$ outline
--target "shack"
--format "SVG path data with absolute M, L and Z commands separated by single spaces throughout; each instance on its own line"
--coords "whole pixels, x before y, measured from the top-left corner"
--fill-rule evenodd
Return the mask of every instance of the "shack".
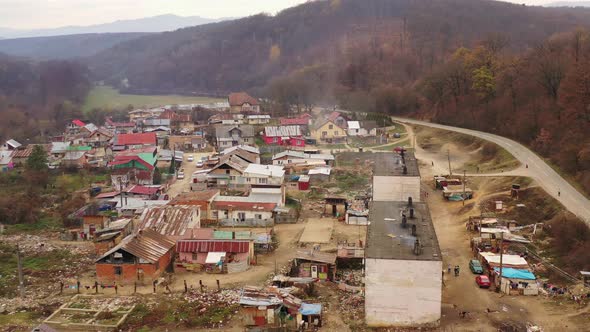
M 241 272 L 247 270 L 251 264 L 255 264 L 254 247 L 254 241 L 250 240 L 235 240 L 229 239 L 225 240 L 209 239 L 205 240 L 195 239 L 186 239 L 177 241 L 177 247 L 178 261 L 175 266 L 182 269 L 197 271 L 204 268 L 213 271 L 217 268 L 218 272 L 227 273 L 232 273 Z
M 499 279 L 500 271 L 499 267 L 494 267 L 494 271 L 492 274 L 495 286 L 499 285 L 502 292 L 509 295 L 538 295 L 539 291 L 535 275 L 528 270 L 524 269 L 506 268 L 502 267 L 502 277 Z
M 326 253 L 311 249 L 312 250 L 302 250 L 298 251 L 295 257 L 294 265 L 292 271 L 291 276 L 304 277 L 309 277 L 321 280 L 333 280 L 336 273 L 336 261 L 337 255 L 332 253 Z
M 448 185 L 443 188 L 443 197 L 447 199 L 448 200 L 465 200 L 473 198 L 473 190 L 467 187 L 464 188 L 462 185 Z
M 103 229 L 96 232 L 94 237 L 95 253 L 99 256 L 111 249 L 122 241 L 122 239 L 131 234 L 133 226 L 130 219 L 126 218 L 124 219 L 120 219 L 109 223 L 108 226 Z
M 347 200 L 345 197 L 335 196 L 330 196 L 325 198 L 324 215 L 336 217 L 344 216 L 346 212 L 347 208 Z
M 306 329 L 313 328 L 314 330 L 322 326 L 322 304 L 316 303 L 305 303 L 304 301 L 299 309 L 299 313 L 301 316 L 301 321 L 304 321 L 306 325 L 303 327 Z
M 153 230 L 146 229 L 134 234 L 130 235 L 125 238 L 116 246 L 96 260 L 96 275 L 98 280 L 131 282 L 137 280 L 141 282 L 144 278 L 155 279 L 159 277 L 171 264 L 175 246 L 175 242 Z
M 297 326 L 297 320 L 292 318 L 297 317 L 302 304 L 301 300 L 281 289 L 271 287 L 265 289 L 261 289 L 251 286 L 247 286 L 242 289 L 239 301 L 241 309 L 241 315 L 244 321 L 244 325 L 270 328 L 282 326 L 287 328 L 287 330 L 294 330 Z

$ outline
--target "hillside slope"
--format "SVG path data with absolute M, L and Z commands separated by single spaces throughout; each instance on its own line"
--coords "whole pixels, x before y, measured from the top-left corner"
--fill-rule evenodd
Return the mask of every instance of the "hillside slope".
M 308 66 L 340 64 L 351 59 L 361 46 L 367 51 L 384 50 L 391 53 L 404 53 L 409 57 L 420 58 L 422 65 L 430 67 L 441 62 L 459 46 L 469 46 L 485 37 L 488 33 L 501 31 L 508 35 L 513 48 L 522 50 L 534 45 L 555 32 L 569 30 L 576 26 L 590 24 L 590 10 L 532 7 L 492 1 L 454 0 L 422 1 L 390 0 L 333 0 L 308 3 L 285 10 L 275 16 L 258 15 L 234 21 L 183 29 L 177 31 L 151 35 L 116 45 L 89 60 L 90 69 L 101 79 L 108 79 L 115 84 L 128 77 L 132 90 L 138 92 L 210 92 L 217 93 L 240 89 L 259 89 L 266 86 L 271 78 L 290 73 Z
M 46 37 L 41 37 L 10 39 L 4 39 L 0 40 L 0 52 L 14 56 L 25 57 L 38 60 L 61 59 L 67 59 L 91 56 L 99 52 L 110 48 L 119 43 L 128 41 L 146 35 L 146 33 L 107 33 L 103 34 L 86 34 Z

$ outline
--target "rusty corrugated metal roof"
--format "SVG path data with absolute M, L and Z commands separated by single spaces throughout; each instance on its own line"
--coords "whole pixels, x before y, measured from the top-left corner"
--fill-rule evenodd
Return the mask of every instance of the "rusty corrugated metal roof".
M 167 237 L 149 229 L 145 229 L 137 234 L 130 235 L 121 241 L 121 243 L 111 249 L 98 259 L 97 262 L 117 251 L 122 250 L 128 252 L 134 256 L 153 263 L 157 262 L 158 260 L 175 246 L 175 242 L 167 238 Z
M 198 222 L 199 218 L 195 215 L 200 207 L 192 205 L 176 205 L 174 206 L 166 205 L 164 206 L 152 207 L 144 211 L 141 217 L 139 225 L 139 229 L 149 229 L 154 230 L 161 234 L 171 236 L 182 236 L 189 229 L 198 228 Z

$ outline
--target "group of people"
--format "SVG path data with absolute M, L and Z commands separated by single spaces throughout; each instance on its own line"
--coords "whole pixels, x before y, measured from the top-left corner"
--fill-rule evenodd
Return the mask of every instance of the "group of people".
M 460 269 L 459 265 L 457 265 L 454 267 L 454 271 L 455 277 L 459 276 Z M 447 270 L 448 274 L 452 273 L 451 272 L 451 264 L 449 264 Z

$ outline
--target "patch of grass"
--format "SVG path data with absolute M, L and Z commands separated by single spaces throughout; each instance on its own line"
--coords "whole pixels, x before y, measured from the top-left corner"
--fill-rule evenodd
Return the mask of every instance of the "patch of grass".
M 5 234 L 9 235 L 26 233 L 27 234 L 32 234 L 44 231 L 55 231 L 61 229 L 62 225 L 58 219 L 54 217 L 48 216 L 44 216 L 35 223 L 27 224 L 22 224 L 6 225 Z
M 95 86 L 89 93 L 85 101 L 83 108 L 83 112 L 88 112 L 94 108 L 113 109 L 125 109 L 129 104 L 137 108 L 179 104 L 210 103 L 223 101 L 225 99 L 193 96 L 167 95 L 137 95 L 121 94 L 114 88 L 107 86 Z
M 1 329 L 8 331 L 16 331 L 21 329 L 8 328 L 9 326 L 13 327 L 20 326 L 29 327 L 37 322 L 42 317 L 38 313 L 34 312 L 17 312 L 10 315 L 0 314 L 0 327 L 6 327 L 6 329 Z M 30 329 L 24 329 L 29 331 Z
M 409 144 L 409 138 L 408 140 L 407 138 L 402 140 L 385 145 L 374 148 L 374 150 L 383 151 L 390 151 L 394 148 L 398 146 L 404 146 L 404 147 Z
M 319 149 L 326 150 L 334 150 L 345 149 L 347 148 L 345 144 L 320 144 L 322 145 L 317 145 L 318 150 Z
M 340 172 L 335 175 L 336 184 L 341 191 L 347 191 L 357 189 L 361 189 L 369 183 L 369 179 L 366 175 L 350 172 Z

